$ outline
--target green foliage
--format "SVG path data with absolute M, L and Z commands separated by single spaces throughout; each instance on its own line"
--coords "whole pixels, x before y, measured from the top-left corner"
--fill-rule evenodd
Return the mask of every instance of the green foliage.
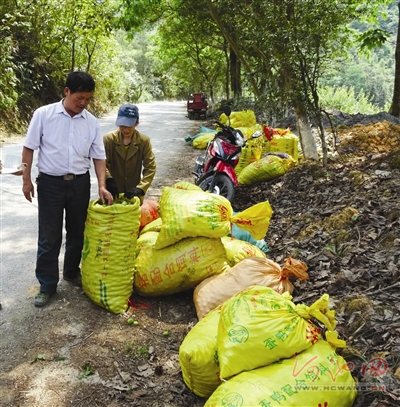
M 206 11 L 199 1 L 194 8 L 192 2 L 186 1 L 181 1 L 173 14 L 166 16 L 159 26 L 156 44 L 161 62 L 158 65 L 158 73 L 166 95 L 173 93 L 178 97 L 186 98 L 188 93 L 199 92 L 206 92 L 212 100 L 215 92 L 223 90 L 227 66 L 227 44 L 219 34 L 215 34 L 216 26 L 209 18 L 204 18 Z
M 0 28 L 0 110 L 6 110 L 15 107 L 18 98 L 18 94 L 16 91 L 18 80 L 15 72 L 16 66 L 12 59 L 13 45 L 12 38 L 10 37 L 10 33 L 6 25 L 1 25 Z M 4 17 L 7 18 L 6 14 Z
M 8 60 L 7 57 L 3 57 L 0 61 L 0 70 L 2 74 L 0 77 L 0 110 L 7 110 L 11 108 L 15 107 L 18 99 L 18 94 L 16 90 L 18 82 L 18 80 L 15 74 L 12 61 Z M 1 52 L 1 43 L 0 45 L 0 52 L 3 56 L 8 54 Z
M 358 40 L 361 44 L 360 48 L 362 50 L 366 48 L 370 51 L 376 47 L 381 47 L 387 40 L 391 36 L 388 32 L 379 28 L 373 28 L 375 29 L 370 29 L 362 33 L 358 36 Z
M 38 361 L 45 361 L 46 359 L 45 355 L 42 354 L 38 354 L 30 363 L 32 364 Z
M 104 0 L 100 3 L 89 0 L 39 0 L 34 3 L 26 0 L 8 3 L 7 11 L 0 6 L 0 14 L 2 18 L 2 26 L 0 30 L 0 49 L 1 53 L 0 72 L 0 116 L 7 116 L 11 108 L 25 120 L 29 120 L 33 110 L 39 106 L 59 100 L 62 97 L 66 74 L 71 70 L 77 69 L 88 70 L 96 77 L 96 73 L 92 69 L 96 59 L 101 57 L 103 51 L 109 51 L 105 45 L 111 33 L 115 10 L 111 0 Z
M 122 0 L 119 9 L 120 15 L 118 21 L 118 26 L 124 29 L 132 35 L 142 29 L 147 30 L 152 28 L 154 24 L 158 22 L 162 17 L 166 10 L 167 6 L 162 0 Z
M 86 362 L 81 366 L 82 373 L 78 375 L 78 378 L 81 379 L 87 378 L 89 376 L 94 374 L 94 373 L 91 366 L 90 362 Z
M 0 117 L 21 117 L 27 121 L 36 107 L 59 100 L 63 95 L 65 76 L 72 69 L 88 70 L 96 80 L 95 100 L 89 107 L 97 116 L 124 102 L 140 102 L 162 99 L 185 98 L 189 92 L 206 92 L 211 100 L 229 99 L 233 81 L 230 56 L 236 56 L 241 89 L 234 97 L 237 106 L 267 106 L 265 115 L 269 117 L 280 115 L 288 105 L 299 103 L 315 108 L 320 104 L 326 107 L 329 99 L 338 106 L 345 100 L 351 109 L 385 108 L 391 100 L 394 70 L 394 53 L 398 22 L 397 5 L 387 0 L 364 2 L 353 0 L 327 0 L 323 2 L 305 2 L 301 0 L 287 0 L 267 2 L 263 0 L 244 1 L 178 0 L 165 1 L 161 0 L 35 0 L 0 3 Z M 357 54 L 362 47 L 363 55 Z
M 97 50 L 99 57 L 93 59 L 92 66 L 92 72 L 96 83 L 95 100 L 89 106 L 90 110 L 94 113 L 99 116 L 103 113 L 109 110 L 123 101 L 125 96 L 124 90 L 125 86 L 125 80 L 124 75 L 125 71 L 123 65 L 125 50 L 113 36 L 103 41 L 101 48 Z
M 150 355 L 149 354 L 148 347 L 144 345 L 136 347 L 135 342 L 128 342 L 125 346 L 125 350 L 127 354 L 130 358 L 134 359 L 139 356 L 143 358 L 148 359 Z
M 148 349 L 146 346 L 140 346 L 138 350 L 138 354 L 142 357 L 148 359 L 150 355 L 149 356 Z
M 358 55 L 354 49 L 350 50 L 351 54 L 351 58 L 344 60 L 339 64 L 335 64 L 329 75 L 321 80 L 321 86 L 354 88 L 355 93 L 357 94 L 363 91 L 370 101 L 377 109 L 384 110 L 391 100 L 393 94 L 394 72 L 394 42 L 393 38 L 381 48 L 372 52 L 369 56 L 364 54 Z
M 352 38 L 352 33 L 346 26 L 355 19 L 367 19 L 374 16 L 381 1 L 362 3 L 360 8 L 360 1 L 342 1 L 332 0 L 321 2 L 306 2 L 299 0 L 266 2 L 262 0 L 255 0 L 251 2 L 229 2 L 222 3 L 207 1 L 209 6 L 214 12 L 213 19 L 220 22 L 219 27 L 223 25 L 228 33 L 222 32 L 226 40 L 242 55 L 241 60 L 246 70 L 246 78 L 258 99 L 261 95 L 273 101 L 279 93 L 281 104 L 304 105 L 308 111 L 319 112 L 319 98 L 317 90 L 320 79 L 326 75 L 334 59 L 346 55 L 347 47 Z
M 368 99 L 362 90 L 357 94 L 355 93 L 354 88 L 348 88 L 343 86 L 341 87 L 322 87 L 319 91 L 321 107 L 324 109 L 331 109 L 343 111 L 350 114 L 362 113 L 363 114 L 372 114 L 380 112 L 381 110 L 372 104 Z

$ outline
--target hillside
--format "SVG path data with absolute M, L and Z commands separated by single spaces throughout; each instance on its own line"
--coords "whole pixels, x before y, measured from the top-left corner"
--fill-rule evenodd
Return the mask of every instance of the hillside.
M 295 282 L 294 301 L 309 304 L 324 293 L 328 293 L 337 312 L 338 330 L 346 341 L 348 348 L 339 352 L 354 364 L 353 376 L 360 382 L 371 382 L 371 377 L 362 373 L 362 365 L 376 358 L 386 359 L 388 368 L 385 374 L 372 380 L 386 386 L 386 391 L 381 394 L 376 392 L 360 392 L 355 405 L 360 407 L 398 405 L 400 398 L 399 386 L 400 372 L 399 364 L 400 348 L 399 286 L 400 260 L 400 127 L 388 121 L 375 121 L 383 117 L 348 116 L 353 125 L 346 126 L 343 121 L 338 131 L 335 159 L 325 168 L 315 164 L 305 162 L 276 180 L 246 187 L 239 187 L 233 209 L 240 211 L 258 202 L 269 200 L 274 211 L 266 238 L 270 250 L 269 257 L 280 263 L 289 256 L 304 261 L 309 268 L 309 280 Z

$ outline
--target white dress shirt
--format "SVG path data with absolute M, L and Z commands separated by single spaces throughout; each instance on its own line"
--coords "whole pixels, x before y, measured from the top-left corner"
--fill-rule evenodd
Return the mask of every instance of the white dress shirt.
M 39 150 L 37 167 L 39 171 L 51 175 L 59 176 L 67 174 L 85 174 L 90 168 L 90 163 L 91 159 L 106 159 L 103 141 L 98 120 L 90 113 L 86 109 L 72 118 L 66 111 L 61 101 L 38 108 L 34 113 L 28 129 L 25 141 L 24 146 L 32 150 Z

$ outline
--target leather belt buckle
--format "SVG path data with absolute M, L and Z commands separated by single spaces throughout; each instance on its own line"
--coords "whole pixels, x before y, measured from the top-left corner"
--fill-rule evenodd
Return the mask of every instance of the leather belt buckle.
M 76 175 L 72 174 L 67 174 L 63 176 L 63 180 L 70 181 L 70 180 L 74 180 L 76 177 Z

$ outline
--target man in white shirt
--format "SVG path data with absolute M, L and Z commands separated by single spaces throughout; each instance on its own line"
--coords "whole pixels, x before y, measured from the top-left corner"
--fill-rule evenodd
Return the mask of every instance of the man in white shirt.
M 74 71 L 68 75 L 64 90 L 65 98 L 58 102 L 41 107 L 35 111 L 28 129 L 22 152 L 22 162 L 26 164 L 26 169 L 23 173 L 23 193 L 26 199 L 31 202 L 34 195 L 34 188 L 31 178 L 31 172 L 34 150 L 39 150 L 37 166 L 40 174 L 36 180 L 38 197 L 39 234 L 36 267 L 36 276 L 40 284 L 40 291 L 34 301 L 35 306 L 44 306 L 56 292 L 59 276 L 58 259 L 62 241 L 63 216 L 65 211 L 66 244 L 63 271 L 63 279 L 81 287 L 80 263 L 83 244 L 85 223 L 90 196 L 90 162 L 92 158 L 98 182 L 99 199 L 104 203 L 112 204 L 113 198 L 106 188 L 105 177 L 106 171 L 105 152 L 99 124 L 96 118 L 86 110 L 95 90 L 95 82 L 90 74 L 80 71 Z

